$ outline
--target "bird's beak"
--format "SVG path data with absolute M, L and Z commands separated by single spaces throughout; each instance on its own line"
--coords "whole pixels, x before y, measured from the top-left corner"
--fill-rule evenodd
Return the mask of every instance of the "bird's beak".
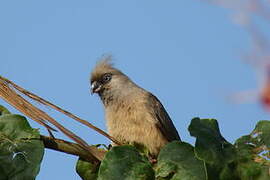
M 91 94 L 98 93 L 101 89 L 102 86 L 101 83 L 100 83 L 96 81 L 94 81 L 91 85 Z

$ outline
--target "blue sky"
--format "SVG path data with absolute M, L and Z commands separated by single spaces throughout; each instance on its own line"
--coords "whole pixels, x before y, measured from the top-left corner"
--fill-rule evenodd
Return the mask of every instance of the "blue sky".
M 269 114 L 265 113 L 257 102 L 240 105 L 227 102 L 226 95 L 248 89 L 255 89 L 257 85 L 257 77 L 252 67 L 242 62 L 240 56 L 250 48 L 250 39 L 246 31 L 230 20 L 231 11 L 195 0 L 169 1 L 154 0 L 144 1 L 127 1 L 121 0 L 109 1 L 103 0 L 83 1 L 33 1 L 0 1 L 0 53 L 0 69 L 1 75 L 8 78 L 14 82 L 105 130 L 106 130 L 102 104 L 97 96 L 91 96 L 89 92 L 89 75 L 97 60 L 104 54 L 109 53 L 113 55 L 115 65 L 128 75 L 138 84 L 156 95 L 161 101 L 169 113 L 183 140 L 191 143 L 195 142 L 187 130 L 191 118 L 196 117 L 218 119 L 221 131 L 224 137 L 232 143 L 239 137 L 251 132 L 258 120 L 269 119 Z M 75 170 L 76 157 L 53 151 L 47 149 L 37 180 L 52 179 L 65 179 L 69 180 L 80 179 Z M 91 130 L 45 107 L 48 113 L 52 115 L 67 127 L 75 132 L 91 144 L 103 143 L 108 144 L 108 140 Z M 45 129 L 29 119 L 32 126 L 40 129 L 41 133 L 46 134 Z M 55 137 L 67 139 L 64 135 L 57 133 Z M 1 99 L 0 104 L 7 106 Z M 18 112 L 11 108 L 14 113 Z

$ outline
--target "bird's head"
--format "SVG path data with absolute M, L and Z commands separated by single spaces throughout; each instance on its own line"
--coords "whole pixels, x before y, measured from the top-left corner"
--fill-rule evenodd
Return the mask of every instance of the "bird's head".
M 120 88 L 120 86 L 124 84 L 128 79 L 128 77 L 119 70 L 113 67 L 110 57 L 106 57 L 98 62 L 96 66 L 93 70 L 91 74 L 91 80 L 90 78 L 91 84 L 91 92 L 92 94 L 95 93 L 99 94 L 101 96 L 110 92 L 113 90 L 121 89 Z

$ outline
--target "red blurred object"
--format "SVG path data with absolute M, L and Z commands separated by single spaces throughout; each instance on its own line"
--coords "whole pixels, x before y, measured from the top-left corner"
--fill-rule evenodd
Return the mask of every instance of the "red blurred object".
M 254 68 L 258 74 L 258 85 L 256 89 L 252 91 L 249 90 L 238 93 L 235 93 L 229 97 L 233 102 L 238 103 L 259 102 L 264 108 L 266 110 L 270 113 L 270 35 L 269 30 L 265 31 L 264 27 L 269 29 L 270 21 L 270 7 L 269 0 L 202 0 L 209 3 L 217 5 L 224 8 L 230 9 L 232 14 L 231 13 L 232 22 L 237 24 L 244 29 L 245 29 L 248 34 L 251 41 L 251 47 L 249 51 L 245 53 L 242 57 L 244 61 L 254 67 Z
M 270 85 L 267 85 L 269 86 L 265 88 L 260 99 L 261 102 L 264 107 L 267 111 L 270 111 Z
M 267 64 L 266 69 L 267 67 L 265 77 L 266 78 L 263 87 L 261 91 L 260 98 L 260 100 L 264 108 L 268 111 L 270 111 L 270 65 L 268 65 Z

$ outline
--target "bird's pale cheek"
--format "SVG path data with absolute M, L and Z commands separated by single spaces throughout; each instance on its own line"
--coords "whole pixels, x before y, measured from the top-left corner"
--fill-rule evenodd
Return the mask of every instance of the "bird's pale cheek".
M 91 94 L 98 93 L 102 88 L 102 84 L 96 81 L 94 81 L 91 85 Z

